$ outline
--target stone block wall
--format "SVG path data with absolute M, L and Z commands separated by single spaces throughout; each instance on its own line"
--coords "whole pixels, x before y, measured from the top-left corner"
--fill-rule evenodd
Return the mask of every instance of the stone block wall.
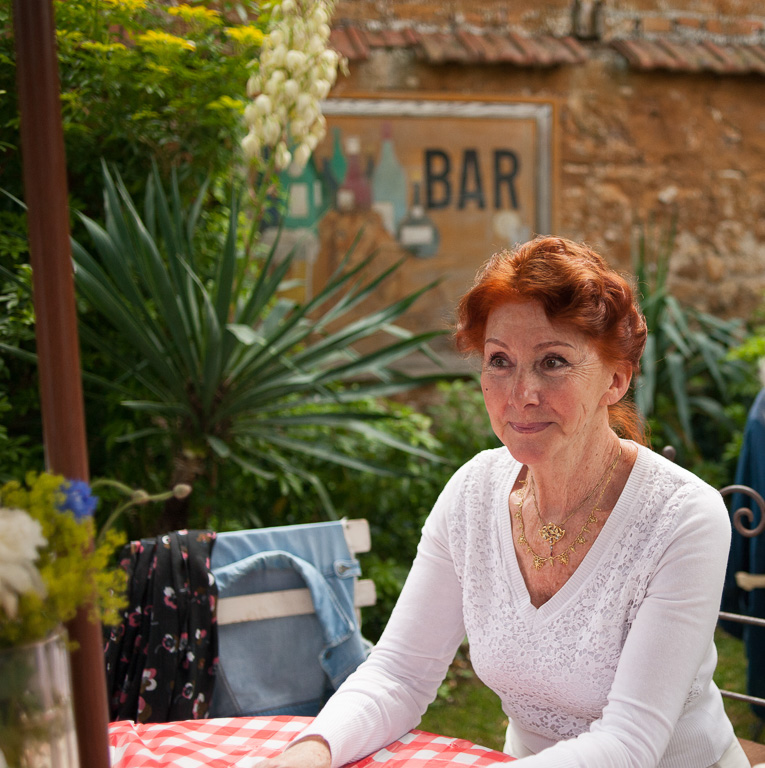
M 551 0 L 540 7 L 534 0 L 492 1 L 341 0 L 334 16 L 335 31 L 351 29 L 362 34 L 347 50 L 350 74 L 340 79 L 332 95 L 446 94 L 548 100 L 557 106 L 555 178 L 553 204 L 555 233 L 591 243 L 621 268 L 630 268 L 630 246 L 637 224 L 652 220 L 665 227 L 676 216 L 678 234 L 671 262 L 671 286 L 677 298 L 722 316 L 749 317 L 761 305 L 765 290 L 765 10 L 755 0 L 702 1 L 640 0 L 620 4 Z M 541 44 L 550 37 L 569 40 L 583 54 L 576 63 L 545 65 L 530 59 L 526 65 L 482 58 L 480 52 L 445 54 L 436 62 L 416 37 L 435 30 L 459 43 L 461 29 L 479 35 L 508 31 Z M 387 45 L 378 38 L 382 29 L 391 31 Z M 365 33 L 378 42 L 365 47 Z

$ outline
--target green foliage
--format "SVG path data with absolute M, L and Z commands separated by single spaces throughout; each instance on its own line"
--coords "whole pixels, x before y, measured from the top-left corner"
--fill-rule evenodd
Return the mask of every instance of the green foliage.
M 640 302 L 648 324 L 648 336 L 635 389 L 635 401 L 639 411 L 649 424 L 653 443 L 657 450 L 668 444 L 678 449 L 678 461 L 694 468 L 712 483 L 718 478 L 709 476 L 720 457 L 724 446 L 743 425 L 740 409 L 728 405 L 734 395 L 752 392 L 751 370 L 728 354 L 741 343 L 745 332 L 744 322 L 736 319 L 724 320 L 680 303 L 668 289 L 669 266 L 674 243 L 674 227 L 656 236 L 651 227 L 641 227 L 633 252 L 633 269 L 637 279 Z
M 39 403 L 35 368 L 30 363 L 15 357 L 1 356 L 0 361 L 0 484 L 43 464 L 42 448 L 33 436 L 40 433 Z M 31 355 L 34 351 L 34 314 L 31 292 L 31 270 L 28 263 L 27 244 L 23 233 L 25 229 L 25 215 L 0 210 L 0 350 L 5 345 L 20 349 Z
M 142 189 L 153 159 L 167 178 L 171 168 L 177 168 L 181 192 L 186 199 L 195 196 L 204 178 L 228 179 L 237 173 L 238 144 L 244 130 L 245 85 L 256 61 L 268 16 L 254 0 L 222 0 L 214 11 L 198 3 L 171 4 L 158 0 L 58 0 L 54 3 L 63 124 L 71 207 L 98 218 L 104 208 L 100 156 L 119 168 L 125 185 L 132 190 Z M 42 465 L 42 434 L 35 363 L 4 355 L 0 362 L 0 481 Z M 34 350 L 34 329 L 24 215 L 10 195 L 0 195 L 0 343 L 31 354 Z M 4 190 L 16 198 L 23 198 L 16 71 L 11 2 L 0 0 L 0 127 L 0 177 Z M 118 435 L 131 428 L 114 395 L 101 393 L 89 403 L 87 415 L 94 471 L 108 473 L 103 463 Z M 106 359 L 86 348 L 82 357 L 82 368 L 111 376 Z M 131 459 L 133 476 L 141 483 L 143 469 L 150 473 L 148 483 L 157 479 L 149 456 L 134 454 Z M 217 203 L 201 214 L 210 222 L 211 239 L 216 225 Z M 118 337 L 107 342 L 119 348 Z M 79 237 L 76 220 L 71 224 Z
M 313 300 L 301 305 L 282 293 L 292 259 L 277 262 L 274 250 L 256 270 L 238 240 L 239 222 L 237 198 L 233 197 L 223 246 L 207 260 L 198 258 L 196 240 L 205 189 L 191 207 L 185 208 L 176 184 L 168 197 L 156 171 L 148 184 L 142 216 L 121 180 L 104 170 L 107 215 L 105 228 L 86 216 L 81 217 L 96 249 L 95 257 L 77 242 L 73 246 L 78 291 L 92 309 L 91 322 L 81 325 L 81 338 L 123 375 L 117 382 L 99 381 L 104 387 L 122 392 L 125 405 L 141 416 L 145 426 L 122 440 L 159 439 L 169 448 L 164 458 L 168 470 L 177 469 L 171 484 L 205 478 L 212 495 L 222 492 L 215 479 L 221 466 L 233 464 L 265 483 L 277 481 L 283 495 L 307 483 L 321 499 L 325 514 L 334 514 L 334 505 L 322 479 L 310 467 L 316 461 L 393 477 L 398 472 L 384 463 L 364 456 L 362 447 L 371 443 L 433 460 L 431 451 L 412 445 L 375 426 L 387 414 L 357 407 L 356 401 L 401 392 L 443 377 L 410 377 L 391 367 L 410 353 L 426 350 L 428 341 L 441 332 L 413 334 L 395 326 L 395 322 L 429 286 L 369 315 L 348 322 L 347 314 L 365 300 L 395 268 L 368 280 L 364 276 L 369 259 L 350 269 L 342 266 Z M 103 326 L 111 326 L 122 342 L 117 348 L 103 342 Z M 372 352 L 357 352 L 355 344 L 374 337 L 379 341 Z
M 101 177 L 98 156 L 117 166 L 130 190 L 142 188 L 150 158 L 155 160 L 167 176 L 171 167 L 184 169 L 182 176 L 191 190 L 206 176 L 229 175 L 243 127 L 246 83 L 262 39 L 266 17 L 258 17 L 259 5 L 253 0 L 219 4 L 220 12 L 199 4 L 170 4 L 157 0 L 55 0 L 55 12 L 62 111 L 70 190 L 78 208 L 93 215 L 101 209 Z M 0 101 L 0 165 L 4 186 L 21 197 L 18 127 L 13 35 L 0 36 Z M 9 4 L 0 4 L 0 27 L 12 30 Z
M 123 571 L 107 567 L 115 549 L 124 541 L 115 533 L 107 534 L 100 546 L 90 549 L 95 531 L 92 517 L 77 518 L 71 511 L 59 511 L 63 499 L 62 485 L 66 482 L 63 477 L 46 473 L 39 474 L 29 473 L 25 483 L 11 481 L 0 488 L 0 507 L 24 511 L 40 524 L 46 542 L 35 563 L 45 587 L 44 594 L 31 590 L 19 595 L 18 610 L 15 616 L 8 616 L 0 607 L 0 647 L 9 647 L 45 638 L 62 623 L 71 620 L 79 608 L 91 602 L 95 588 L 98 601 L 96 618 L 114 624 L 124 603 L 125 575 Z M 5 531 L 6 538 L 12 536 L 14 531 Z

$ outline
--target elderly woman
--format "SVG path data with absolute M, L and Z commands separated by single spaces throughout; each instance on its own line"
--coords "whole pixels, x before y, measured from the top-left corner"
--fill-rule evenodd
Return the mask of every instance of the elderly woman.
M 491 257 L 458 307 L 457 346 L 482 358 L 481 384 L 491 425 L 505 447 L 482 452 L 458 470 L 442 492 L 425 525 L 416 560 L 384 634 L 366 662 L 341 687 L 310 726 L 272 765 L 282 768 L 335 768 L 373 752 L 415 727 L 436 692 L 461 641 L 467 635 L 476 673 L 496 692 L 509 719 L 505 749 L 525 768 L 636 766 L 671 768 L 748 767 L 711 676 L 717 659 L 713 639 L 730 538 L 728 516 L 718 493 L 693 475 L 648 450 L 634 409 L 623 402 L 646 341 L 646 327 L 628 283 L 588 247 L 548 236 Z

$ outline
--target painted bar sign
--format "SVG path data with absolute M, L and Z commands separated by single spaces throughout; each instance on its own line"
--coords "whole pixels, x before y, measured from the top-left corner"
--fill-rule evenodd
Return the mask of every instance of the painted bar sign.
M 454 304 L 471 283 L 476 270 L 493 252 L 552 229 L 553 106 L 545 102 L 474 101 L 448 98 L 416 99 L 343 98 L 327 100 L 322 107 L 329 123 L 327 136 L 301 174 L 286 173 L 284 180 L 289 187 L 283 246 L 297 245 L 303 254 L 309 294 L 315 291 L 336 267 L 361 229 L 358 259 L 374 250 L 381 269 L 404 257 L 404 263 L 378 297 L 382 305 L 437 279 L 438 287 L 426 294 L 409 313 L 407 324 L 420 330 L 441 328 L 450 321 Z

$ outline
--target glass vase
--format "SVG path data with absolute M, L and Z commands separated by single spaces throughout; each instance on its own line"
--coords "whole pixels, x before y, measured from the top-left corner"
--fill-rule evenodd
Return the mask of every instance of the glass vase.
M 44 640 L 0 651 L 0 768 L 79 768 L 76 734 L 74 723 L 70 666 L 66 635 L 63 628 Z

